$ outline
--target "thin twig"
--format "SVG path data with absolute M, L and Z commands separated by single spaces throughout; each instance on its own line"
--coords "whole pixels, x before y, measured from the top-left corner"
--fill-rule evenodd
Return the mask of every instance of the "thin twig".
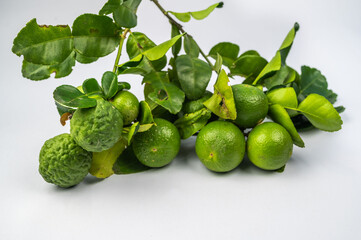
M 126 38 L 127 33 L 131 30 L 127 28 L 123 31 L 123 32 L 121 36 L 117 55 L 114 65 L 113 71 L 115 74 L 118 68 L 119 62 L 121 55 L 122 49 L 124 42 L 124 41 Z

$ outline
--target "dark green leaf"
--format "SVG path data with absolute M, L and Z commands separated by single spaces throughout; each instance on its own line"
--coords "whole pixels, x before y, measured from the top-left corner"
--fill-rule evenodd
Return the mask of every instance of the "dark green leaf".
M 119 26 L 127 28 L 132 28 L 136 26 L 137 24 L 137 17 L 136 12 L 138 7 L 141 2 L 141 0 L 128 0 L 125 2 L 120 6 L 116 9 L 115 9 L 113 13 L 113 17 L 115 21 Z
M 197 132 L 206 125 L 211 116 L 211 112 L 208 109 L 204 108 L 200 110 L 193 113 L 187 114 L 175 121 L 174 124 L 178 129 L 182 139 L 186 139 L 190 137 Z
M 33 80 L 41 80 L 49 78 L 52 73 L 55 73 L 55 78 L 60 78 L 64 77 L 68 75 L 72 72 L 72 67 L 75 66 L 75 60 L 74 58 L 75 54 L 74 52 L 67 57 L 62 63 L 54 65 L 44 65 L 36 64 L 28 62 L 25 60 L 23 61 L 22 70 L 23 77 Z
M 75 112 L 76 109 L 67 107 L 64 106 L 59 104 L 60 103 L 55 102 L 59 115 L 61 116 L 65 113 L 71 113 Z
M 112 13 L 117 9 L 123 4 L 123 0 L 108 0 L 107 4 L 106 2 L 105 4 L 99 12 L 99 15 L 107 15 Z
M 96 57 L 89 57 L 85 56 L 78 52 L 76 52 L 76 61 L 79 61 L 77 62 L 84 64 L 88 64 L 96 61 L 100 58 Z
M 83 14 L 76 19 L 73 24 L 74 48 L 81 54 L 87 57 L 102 57 L 107 55 L 114 51 L 119 44 L 119 36 L 117 28 L 112 19 L 106 16 L 101 16 L 93 14 Z
M 237 59 L 240 49 L 238 45 L 228 42 L 221 42 L 216 45 L 210 50 L 209 55 L 210 56 L 216 60 L 217 58 L 217 53 L 221 55 L 223 60 L 223 64 L 228 67 L 230 67 L 232 66 L 234 61 Z
M 278 104 L 274 104 L 270 106 L 269 111 L 269 115 L 272 119 L 275 122 L 283 126 L 289 133 L 293 140 L 293 143 L 298 146 L 303 148 L 304 147 L 305 147 L 304 143 L 297 131 L 292 121 L 285 108 Z
M 199 48 L 197 44 L 193 38 L 194 37 L 188 36 L 190 35 L 185 35 L 184 38 L 184 49 L 187 55 L 192 56 L 190 57 L 198 58 L 200 52 Z
M 182 42 L 180 38 L 172 47 L 172 53 L 174 56 L 178 55 L 180 51 L 182 46 Z M 171 38 L 172 38 L 180 34 L 180 32 L 176 25 L 172 24 L 171 25 L 172 27 L 171 32 Z
M 337 131 L 341 129 L 342 122 L 341 118 L 339 114 L 329 101 L 324 97 L 320 95 L 316 94 L 310 94 L 300 103 L 298 108 L 291 110 L 296 110 L 301 112 L 311 122 L 313 126 L 325 131 Z
M 105 98 L 108 99 L 112 98 L 118 91 L 118 80 L 117 75 L 112 72 L 108 71 L 104 73 L 102 77 L 102 86 Z
M 118 92 L 124 90 L 128 90 L 132 87 L 131 86 L 129 83 L 125 82 L 118 82 Z
M 92 78 L 85 80 L 82 85 L 82 88 L 84 92 L 87 96 L 98 95 L 102 95 L 102 89 L 96 79 Z
M 314 93 L 321 95 L 325 97 L 329 97 L 333 102 L 334 103 L 337 97 L 331 90 L 328 90 L 328 84 L 326 78 L 322 75 L 320 71 L 314 68 L 311 68 L 307 66 L 302 66 L 301 69 L 301 77 L 299 85 L 299 99 L 302 100 L 309 95 L 309 94 Z
M 252 83 L 262 70 L 267 64 L 267 60 L 259 56 L 255 55 L 243 55 L 237 59 L 232 65 L 230 68 L 231 74 L 232 75 L 238 75 L 247 78 Z
M 180 111 L 182 107 L 182 103 L 184 102 L 185 96 L 184 92 L 172 83 L 170 83 L 166 73 L 164 72 L 152 72 L 144 77 L 143 83 L 150 83 L 154 91 L 148 94 L 149 99 L 168 110 L 170 113 L 175 114 Z
M 336 111 L 339 113 L 341 113 L 345 111 L 345 107 L 343 106 L 337 106 L 339 107 L 335 107 Z
M 212 70 L 210 66 L 205 62 L 199 59 L 190 57 L 189 55 L 183 55 L 176 58 L 176 68 L 179 82 L 183 90 L 188 98 L 194 100 L 202 97 L 210 80 L 212 74 Z
M 113 170 L 115 174 L 129 174 L 136 173 L 148 170 L 150 168 L 140 163 L 139 161 L 134 154 L 132 146 L 129 146 L 118 158 L 113 167 Z
M 69 85 L 62 85 L 58 87 L 54 90 L 53 96 L 55 101 L 61 105 L 64 106 L 72 108 L 86 108 L 95 107 L 97 103 L 96 99 L 90 98 L 89 98 L 84 94 L 74 87 Z
M 19 33 L 14 40 L 12 50 L 15 54 L 19 56 L 23 55 L 26 62 L 35 64 L 48 65 L 55 65 L 60 64 L 66 60 L 73 51 L 73 41 L 70 28 L 66 25 L 57 26 L 37 25 L 36 19 L 32 19 Z
M 228 119 L 235 120 L 237 116 L 236 108 L 233 95 L 232 88 L 228 85 L 229 79 L 225 71 L 222 69 L 214 86 L 214 93 L 212 97 L 203 103 L 208 109 L 218 116 L 224 119 Z
M 261 80 L 268 77 L 272 76 L 276 71 L 280 70 L 281 66 L 285 65 L 286 63 L 286 59 L 291 48 L 293 44 L 294 39 L 299 28 L 299 27 L 298 23 L 295 23 L 294 26 L 289 32 L 276 54 L 269 63 L 268 63 L 257 77 L 253 83 L 255 85 Z

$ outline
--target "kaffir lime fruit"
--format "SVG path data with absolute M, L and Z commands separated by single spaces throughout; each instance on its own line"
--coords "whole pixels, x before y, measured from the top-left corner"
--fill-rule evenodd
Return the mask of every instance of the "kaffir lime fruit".
M 70 122 L 70 131 L 71 135 L 80 146 L 88 151 L 95 152 L 101 152 L 110 148 L 119 140 L 123 129 L 123 122 L 121 113 L 110 103 L 102 99 L 97 99 L 97 103 L 96 107 L 80 109 L 80 108 L 75 111 Z
M 182 111 L 186 114 L 193 113 L 200 110 L 205 107 L 202 103 L 209 99 L 213 95 L 211 92 L 207 91 L 205 93 L 200 99 L 196 100 L 186 100 L 183 106 Z
M 232 170 L 238 166 L 242 161 L 244 157 L 245 153 L 245 138 L 241 130 L 231 122 L 221 121 L 214 121 L 205 126 L 199 133 L 197 137 L 195 148 L 198 156 L 203 164 L 209 169 L 216 172 L 227 172 Z
M 275 170 L 280 168 L 284 166 L 290 158 L 292 154 L 293 146 L 293 142 L 291 137 L 287 130 L 279 124 L 271 122 L 266 122 L 255 127 L 250 133 L 247 140 L 247 151 L 248 157 L 253 164 L 262 169 L 267 170 Z
M 72 138 L 69 134 L 62 134 L 46 141 L 41 149 L 39 157 L 39 173 L 41 174 L 45 181 L 65 188 L 73 186 L 81 182 L 88 173 L 92 160 L 92 154 L 79 146 Z
M 147 166 L 152 167 L 160 167 L 164 166 L 168 164 L 175 158 L 179 151 L 180 147 L 180 136 L 178 131 L 176 127 L 170 122 L 166 120 L 158 118 L 154 119 L 156 125 L 152 126 L 148 131 L 144 132 L 137 133 L 134 137 L 133 142 L 133 149 L 136 156 L 140 162 Z
M 136 96 L 130 92 L 128 91 L 119 91 L 115 96 L 110 102 L 120 111 L 123 117 L 123 123 L 124 125 L 128 125 L 132 123 L 137 117 L 139 112 L 139 102 Z
M 236 106 L 237 116 L 235 123 L 242 128 L 251 128 L 263 121 L 267 114 L 268 110 L 268 101 L 267 97 L 263 92 L 263 91 L 253 86 L 245 84 L 232 85 L 232 89 Z

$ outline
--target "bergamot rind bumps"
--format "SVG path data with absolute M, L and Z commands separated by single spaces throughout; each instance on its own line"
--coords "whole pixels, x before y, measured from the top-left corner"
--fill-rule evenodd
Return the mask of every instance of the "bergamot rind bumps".
M 92 108 L 77 109 L 73 115 L 70 124 L 70 134 L 78 144 L 87 151 L 96 152 L 101 152 L 114 146 L 121 136 L 123 128 L 123 121 L 121 113 L 110 103 L 102 99 L 97 99 L 97 106 Z
M 92 160 L 92 153 L 89 152 L 80 147 L 72 138 L 69 134 L 62 134 L 46 141 L 41 149 L 39 157 L 39 172 L 46 182 L 52 183 L 61 187 L 67 188 L 76 185 L 82 181 L 88 173 Z

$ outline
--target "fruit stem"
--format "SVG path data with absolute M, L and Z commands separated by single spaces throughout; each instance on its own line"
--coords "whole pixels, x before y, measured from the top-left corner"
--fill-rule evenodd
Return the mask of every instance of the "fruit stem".
M 121 55 L 122 49 L 124 42 L 125 39 L 127 34 L 130 30 L 129 28 L 125 28 L 123 32 L 120 37 L 120 41 L 118 50 L 116 59 L 114 65 L 113 72 L 116 73 L 118 68 L 119 62 Z
M 160 4 L 158 1 L 159 0 L 149 0 L 154 3 L 163 14 L 163 15 L 167 17 L 171 24 L 172 24 L 177 27 L 180 32 L 183 33 L 188 34 L 186 35 L 190 36 L 183 28 L 183 26 L 179 23 L 171 16 L 169 14 Z M 213 70 L 214 68 L 214 67 L 212 63 L 210 61 L 207 56 L 202 50 L 197 43 L 198 47 L 200 52 L 203 57 L 212 68 Z

